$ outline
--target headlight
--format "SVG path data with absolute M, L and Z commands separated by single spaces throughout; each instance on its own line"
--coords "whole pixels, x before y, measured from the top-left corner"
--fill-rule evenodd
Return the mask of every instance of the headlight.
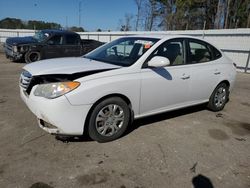
M 80 84 L 81 83 L 73 81 L 71 82 L 61 82 L 45 84 L 38 85 L 34 92 L 34 95 L 37 96 L 46 97 L 44 98 L 52 99 L 58 97 L 67 93 L 77 88 Z
M 12 46 L 13 51 L 15 52 L 19 51 L 17 49 L 17 46 Z

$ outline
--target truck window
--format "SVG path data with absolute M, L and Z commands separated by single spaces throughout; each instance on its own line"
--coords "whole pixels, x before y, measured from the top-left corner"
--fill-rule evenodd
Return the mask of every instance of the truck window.
M 53 45 L 61 45 L 63 41 L 63 37 L 60 35 L 54 35 L 56 36 L 52 36 L 48 41 L 48 44 Z
M 80 41 L 77 35 L 67 35 L 65 36 L 66 44 L 67 45 L 75 45 L 79 44 Z

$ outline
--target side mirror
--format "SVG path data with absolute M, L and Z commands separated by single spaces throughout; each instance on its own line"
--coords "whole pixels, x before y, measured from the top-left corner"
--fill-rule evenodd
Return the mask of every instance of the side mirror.
M 148 66 L 151 67 L 165 67 L 170 65 L 170 62 L 168 58 L 160 56 L 156 56 L 154 57 L 148 62 Z

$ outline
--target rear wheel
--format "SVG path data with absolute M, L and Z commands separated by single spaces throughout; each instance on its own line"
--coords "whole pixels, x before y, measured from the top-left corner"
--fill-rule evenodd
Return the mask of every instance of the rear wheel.
M 25 62 L 27 63 L 36 62 L 34 61 L 39 61 L 41 58 L 40 52 L 34 51 L 30 51 L 26 53 L 25 56 Z
M 105 99 L 95 106 L 90 116 L 88 129 L 89 135 L 92 139 L 97 141 L 100 142 L 106 142 L 114 140 L 120 137 L 126 130 L 128 126 L 130 117 L 130 111 L 128 106 L 126 102 L 120 98 L 118 97 L 114 97 L 106 99 Z
M 215 89 L 212 94 L 209 100 L 208 107 L 210 109 L 213 111 L 219 111 L 223 109 L 225 105 L 228 100 L 229 94 L 229 88 L 227 84 L 225 83 L 220 83 Z

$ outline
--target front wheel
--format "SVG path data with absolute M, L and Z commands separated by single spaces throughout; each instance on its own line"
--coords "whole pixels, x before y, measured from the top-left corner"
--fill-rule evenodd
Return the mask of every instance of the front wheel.
M 215 89 L 210 97 L 208 105 L 209 106 L 207 107 L 213 111 L 219 111 L 223 109 L 225 105 L 228 100 L 229 96 L 229 88 L 227 84 L 225 83 L 220 83 Z
M 88 130 L 89 135 L 92 139 L 97 141 L 100 142 L 106 142 L 114 140 L 120 137 L 126 130 L 128 126 L 130 117 L 130 110 L 126 102 L 120 98 L 118 97 L 113 97 L 111 98 L 105 99 L 95 106 L 90 116 Z
M 27 63 L 36 62 L 34 61 L 39 61 L 41 59 L 41 55 L 40 52 L 34 51 L 28 51 L 25 55 L 25 62 Z

